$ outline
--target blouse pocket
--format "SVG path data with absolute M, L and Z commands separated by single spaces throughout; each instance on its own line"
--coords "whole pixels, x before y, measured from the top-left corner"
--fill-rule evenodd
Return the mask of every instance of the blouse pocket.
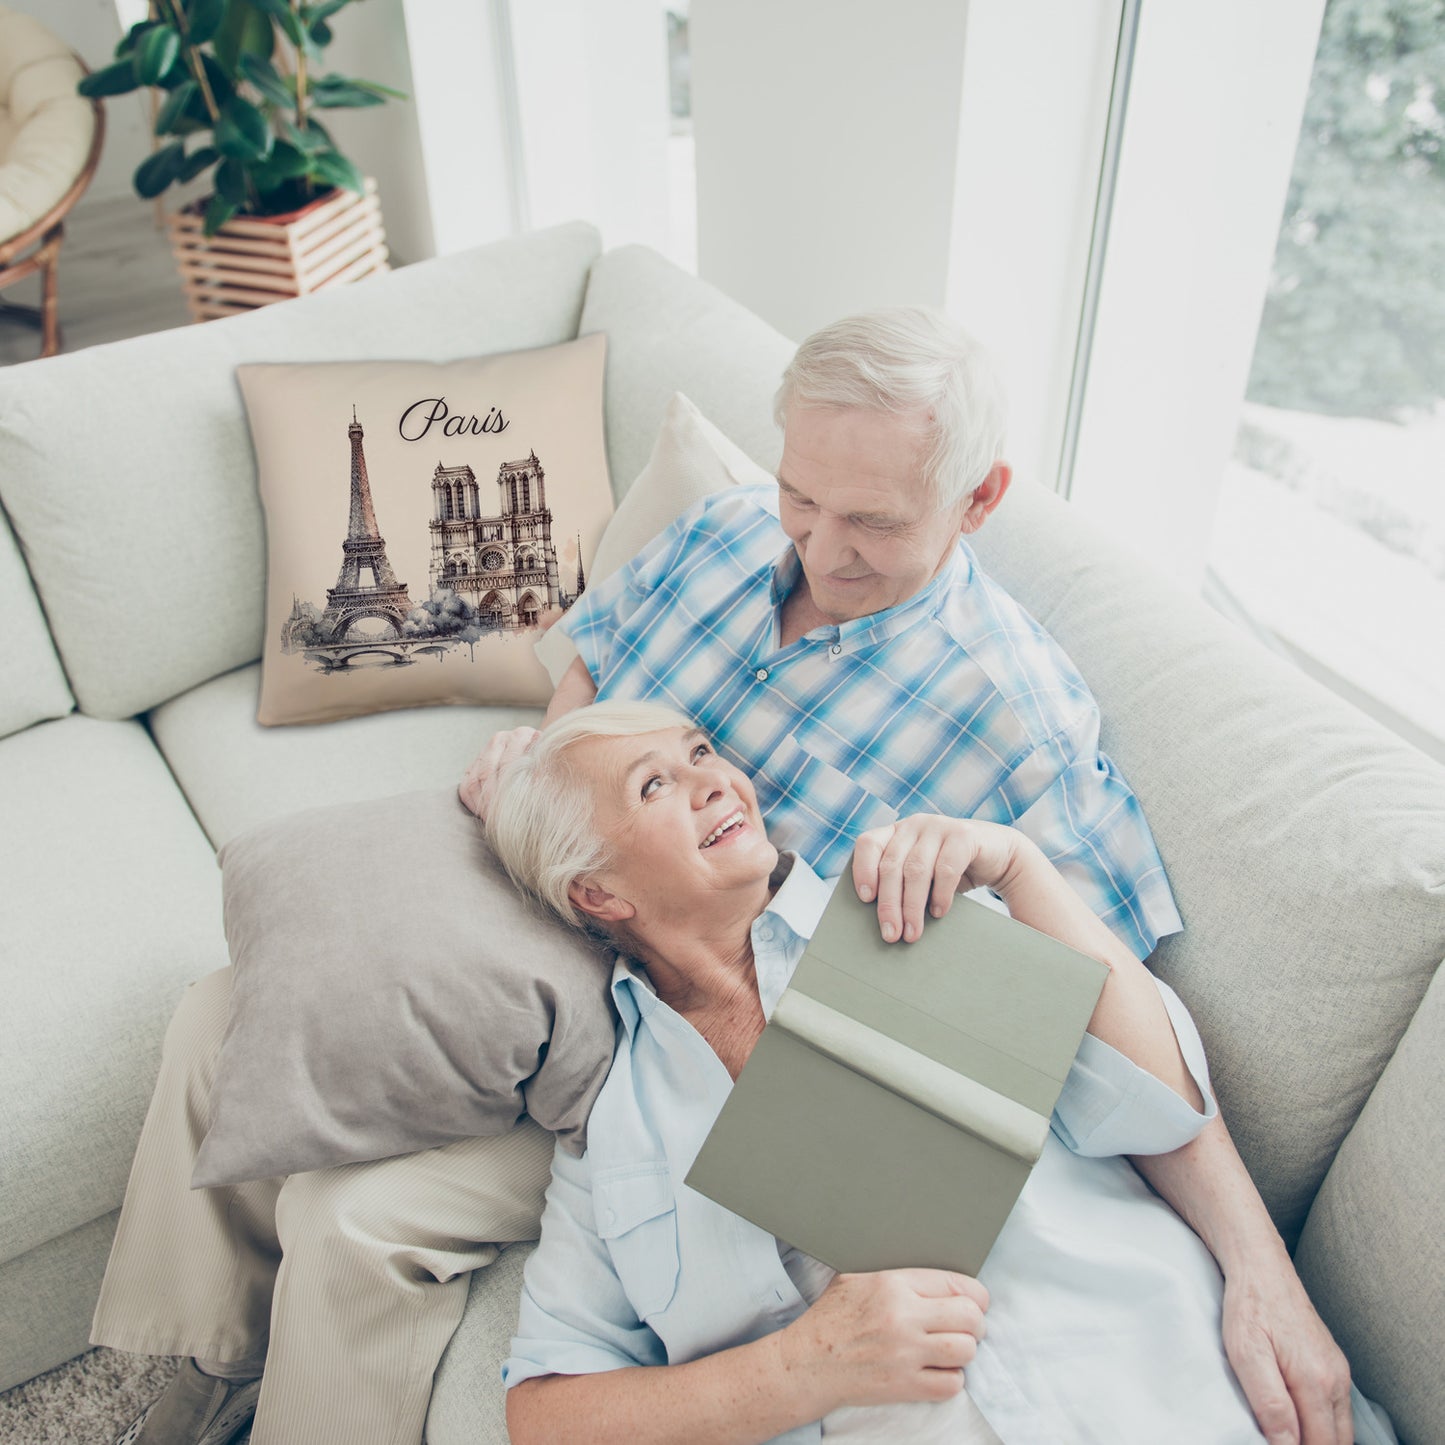
M 640 1318 L 646 1320 L 666 1309 L 675 1297 L 679 1274 L 679 1259 L 676 1200 L 667 1163 L 661 1162 L 609 1170 L 594 1179 L 593 1192 L 598 1234 L 606 1243 L 620 1282 Z

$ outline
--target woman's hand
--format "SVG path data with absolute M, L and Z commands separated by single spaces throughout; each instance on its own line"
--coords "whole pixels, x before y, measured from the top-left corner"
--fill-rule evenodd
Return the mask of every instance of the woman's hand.
M 1025 852 L 1036 847 L 1015 829 L 992 823 L 922 813 L 861 834 L 853 857 L 853 879 L 859 898 L 868 903 L 876 897 L 880 926 L 884 941 L 915 941 L 921 934 L 926 911 L 939 918 L 948 912 L 956 893 L 977 887 L 992 887 L 1002 892 L 1009 887 Z
M 812 1307 L 780 1333 L 779 1345 L 785 1370 L 816 1390 L 820 1414 L 842 1405 L 862 1406 L 907 1401 L 940 1401 L 956 1396 L 963 1388 L 963 1369 L 972 1362 L 985 1332 L 984 1314 L 989 1304 L 988 1291 L 973 1277 L 936 1269 L 915 1268 L 836 1276 Z
M 539 735 L 537 728 L 523 726 L 494 735 L 469 767 L 458 787 L 459 796 L 468 809 L 484 822 L 491 805 L 497 773 L 506 764 L 527 750 Z

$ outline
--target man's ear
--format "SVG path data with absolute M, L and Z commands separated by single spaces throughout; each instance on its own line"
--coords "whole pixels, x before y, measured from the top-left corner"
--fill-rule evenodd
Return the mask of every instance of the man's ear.
M 575 880 L 568 888 L 569 899 L 580 912 L 604 922 L 620 922 L 631 918 L 636 913 L 633 905 L 594 882 Z
M 997 462 L 975 489 L 960 524 L 961 533 L 967 535 L 977 531 L 1006 494 L 1012 479 L 1012 468 L 1004 462 Z

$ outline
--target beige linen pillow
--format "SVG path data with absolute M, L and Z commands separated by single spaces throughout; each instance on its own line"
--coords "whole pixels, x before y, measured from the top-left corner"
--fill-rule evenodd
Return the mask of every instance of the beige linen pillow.
M 548 616 L 576 601 L 613 508 L 604 440 L 602 390 L 606 339 L 600 334 L 537 350 L 446 363 L 384 362 L 238 366 L 254 444 L 268 539 L 266 627 L 258 721 L 264 724 L 319 722 L 388 709 L 442 703 L 536 705 L 551 696 L 547 676 L 530 647 Z
M 600 583 L 626 563 L 682 513 L 709 496 L 734 485 L 772 483 L 776 480 L 711 423 L 684 394 L 677 392 L 670 401 L 647 464 L 617 508 L 598 545 L 589 580 Z M 578 654 L 561 629 L 551 628 L 536 642 L 535 650 L 556 685 Z
M 524 1111 L 580 1152 L 588 1113 L 610 1065 L 616 1024 L 610 1001 L 611 957 L 576 931 L 527 907 L 505 874 L 474 820 L 450 788 L 307 811 L 253 828 L 222 847 L 224 917 L 234 970 L 230 1018 L 210 1099 L 210 1123 L 193 1176 L 193 1187 L 230 1184 L 405 1153 L 510 1129 Z

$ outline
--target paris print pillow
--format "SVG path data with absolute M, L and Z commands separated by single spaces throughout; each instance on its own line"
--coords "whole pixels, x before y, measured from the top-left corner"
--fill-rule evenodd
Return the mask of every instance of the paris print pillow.
M 258 721 L 268 725 L 327 721 L 388 709 L 445 703 L 545 705 L 551 683 L 532 646 L 543 628 L 576 601 L 613 506 L 605 453 L 602 394 L 605 336 L 598 334 L 553 347 L 446 363 L 384 362 L 243 365 L 236 369 L 251 427 L 268 538 L 266 621 Z

